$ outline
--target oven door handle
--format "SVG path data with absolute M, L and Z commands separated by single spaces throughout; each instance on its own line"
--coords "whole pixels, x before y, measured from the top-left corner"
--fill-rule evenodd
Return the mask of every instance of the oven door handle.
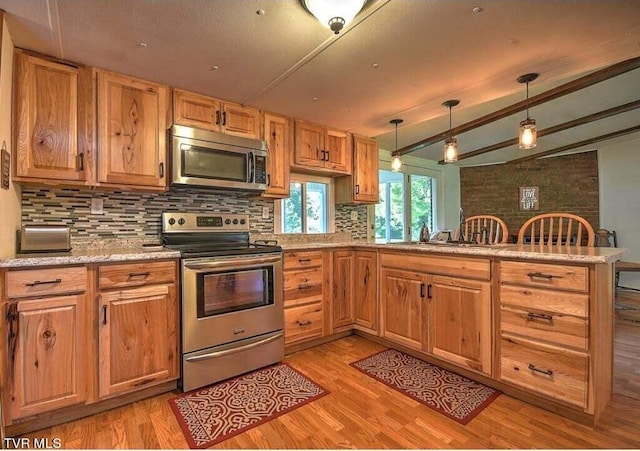
M 218 261 L 214 260 L 203 262 L 191 263 L 187 261 L 183 262 L 186 269 L 198 271 L 204 271 L 214 269 L 221 269 L 230 267 L 235 268 L 239 268 L 258 265 L 276 263 L 281 262 L 281 257 L 279 254 L 278 256 L 253 258 L 243 258 L 224 260 Z
M 275 335 L 269 337 L 237 348 L 228 349 L 195 356 L 186 358 L 185 361 L 190 362 L 195 362 L 215 358 L 221 357 L 233 354 L 264 345 L 279 339 L 284 336 L 284 332 L 280 332 Z

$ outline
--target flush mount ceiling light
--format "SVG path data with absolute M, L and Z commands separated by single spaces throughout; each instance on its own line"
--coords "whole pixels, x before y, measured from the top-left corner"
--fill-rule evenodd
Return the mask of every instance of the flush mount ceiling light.
M 537 73 L 528 73 L 517 78 L 517 83 L 526 83 L 526 107 L 527 115 L 526 119 L 520 122 L 519 127 L 519 149 L 526 149 L 535 148 L 537 145 L 537 139 L 536 120 L 529 118 L 529 107 L 528 103 L 529 97 L 529 83 L 535 80 L 540 75 Z
M 392 154 L 393 157 L 391 165 L 392 172 L 399 172 L 402 166 L 402 163 L 400 157 Z M 398 146 L 397 133 L 398 125 L 404 122 L 402 119 L 393 119 L 389 122 L 395 125 L 395 149 L 394 154 L 397 150 Z
M 344 27 L 350 23 L 363 7 L 367 0 L 300 0 L 305 8 L 312 14 L 325 26 L 329 28 L 337 35 Z
M 458 161 L 458 152 L 457 139 L 451 135 L 452 124 L 451 113 L 452 108 L 459 104 L 459 100 L 454 99 L 443 102 L 443 106 L 449 108 L 449 134 L 450 136 L 445 140 L 444 145 L 444 163 L 452 163 Z

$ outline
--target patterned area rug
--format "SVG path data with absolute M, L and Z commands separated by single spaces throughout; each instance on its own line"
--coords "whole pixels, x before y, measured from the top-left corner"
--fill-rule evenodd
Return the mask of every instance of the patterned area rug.
M 389 349 L 351 364 L 355 368 L 385 384 L 411 397 L 421 403 L 437 411 L 462 424 L 466 424 L 477 415 L 498 396 L 500 392 L 439 367 L 392 349 Z
M 286 364 L 280 364 L 252 372 L 199 390 L 184 394 L 169 401 L 171 407 L 191 448 L 205 448 L 273 419 L 325 395 L 329 392 L 316 384 Z

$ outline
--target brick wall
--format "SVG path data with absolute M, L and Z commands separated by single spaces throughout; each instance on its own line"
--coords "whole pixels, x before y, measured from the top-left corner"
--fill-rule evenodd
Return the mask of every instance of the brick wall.
M 524 221 L 538 214 L 553 212 L 569 212 L 584 217 L 596 230 L 599 225 L 599 189 L 597 151 L 591 151 L 567 156 L 528 161 L 513 165 L 506 164 L 465 168 L 460 169 L 461 203 L 467 217 L 479 214 L 491 214 L 502 218 L 507 224 L 510 235 L 516 235 Z M 539 211 L 519 210 L 519 189 L 523 186 L 539 186 Z

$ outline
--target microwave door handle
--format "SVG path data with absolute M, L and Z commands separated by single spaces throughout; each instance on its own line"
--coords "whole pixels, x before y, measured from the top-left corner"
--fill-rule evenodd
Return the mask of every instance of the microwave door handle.
M 253 183 L 254 183 L 255 171 L 254 165 L 255 165 L 253 152 L 249 152 L 248 155 L 248 182 Z

